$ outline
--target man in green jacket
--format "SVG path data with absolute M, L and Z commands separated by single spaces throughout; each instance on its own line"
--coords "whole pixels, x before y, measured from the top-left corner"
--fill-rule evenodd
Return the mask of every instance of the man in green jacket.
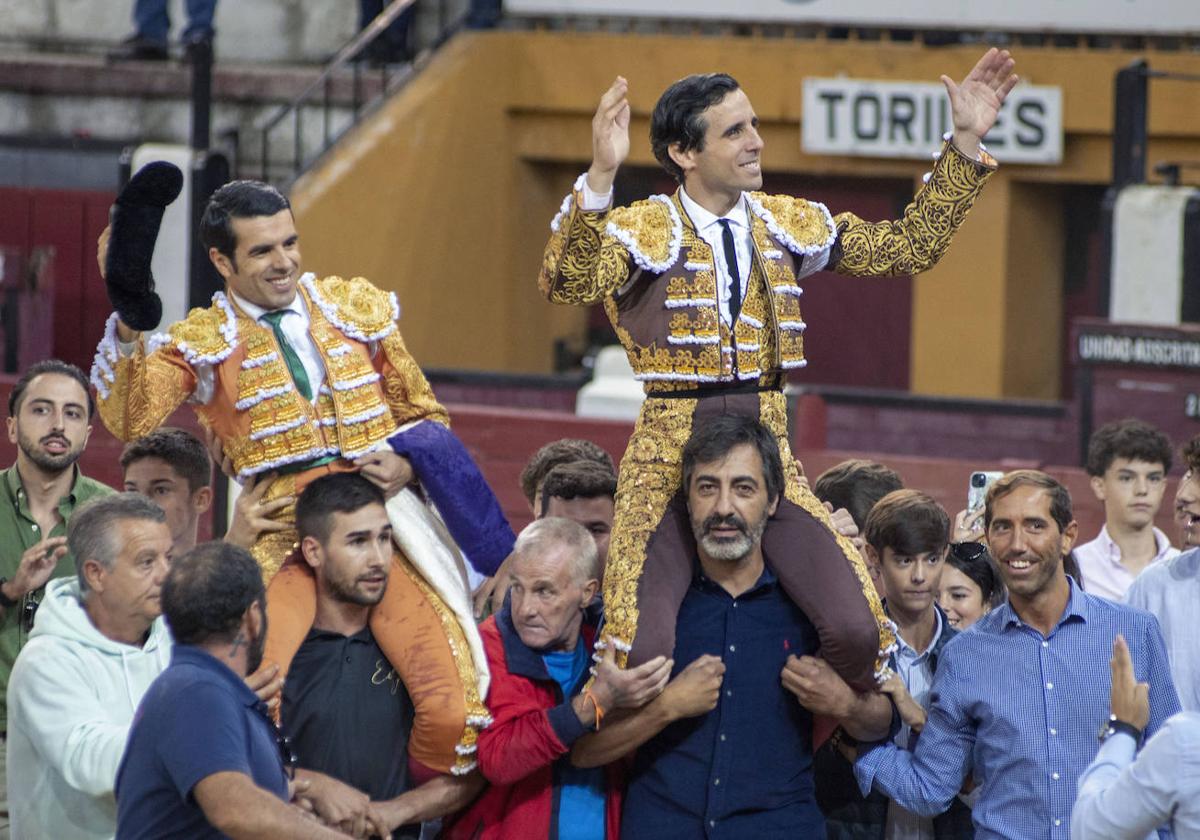
M 9 823 L 5 761 L 7 728 L 6 692 L 12 666 L 32 627 L 33 617 L 48 579 L 75 575 L 74 560 L 67 554 L 66 526 L 75 509 L 90 499 L 113 492 L 110 488 L 81 475 L 76 463 L 88 442 L 95 406 L 84 373 L 74 366 L 58 360 L 47 360 L 31 366 L 15 384 L 9 398 L 8 437 L 17 447 L 16 463 L 0 473 L 0 833 L 6 834 Z

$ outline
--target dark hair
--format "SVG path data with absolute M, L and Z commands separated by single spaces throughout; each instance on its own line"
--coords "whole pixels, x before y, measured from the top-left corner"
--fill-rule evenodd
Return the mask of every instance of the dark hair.
M 814 495 L 821 501 L 830 503 L 835 510 L 844 508 L 848 511 L 860 531 L 864 530 L 867 516 L 878 501 L 888 494 L 903 487 L 903 481 L 897 472 L 881 463 L 860 459 L 849 459 L 829 468 L 818 476 L 812 487 Z
M 747 444 L 754 446 L 762 460 L 764 481 L 769 501 L 775 501 L 784 490 L 784 472 L 778 444 L 774 435 L 759 420 L 743 415 L 720 415 L 697 423 L 690 438 L 684 448 L 682 456 L 682 485 L 686 493 L 690 487 L 692 476 L 696 465 L 719 461 L 738 445 Z
M 68 523 L 68 547 L 74 558 L 81 595 L 87 595 L 89 587 L 83 573 L 83 566 L 88 559 L 97 560 L 106 570 L 111 570 L 121 549 L 117 542 L 118 533 L 115 526 L 117 522 L 131 519 L 165 523 L 165 512 L 146 497 L 137 493 L 126 492 L 106 495 L 89 501 L 73 512 Z
M 707 124 L 702 115 L 705 110 L 721 101 L 730 93 L 740 88 L 734 77 L 721 73 L 690 75 L 672 84 L 660 97 L 653 111 L 650 128 L 651 147 L 655 157 L 665 170 L 681 184 L 684 179 L 683 171 L 670 156 L 670 146 L 678 144 L 680 151 L 703 150 Z
M 10 417 L 16 417 L 19 412 L 22 399 L 27 388 L 34 379 L 45 374 L 56 374 L 74 379 L 82 388 L 86 396 L 87 413 L 89 421 L 95 414 L 96 406 L 88 379 L 81 369 L 73 365 L 57 359 L 48 359 L 36 363 L 27 368 L 15 384 L 9 396 L 8 411 Z
M 947 563 L 952 566 L 971 580 L 980 588 L 984 604 L 994 608 L 1006 598 L 1006 589 L 986 546 L 981 543 L 972 543 L 953 544 L 947 556 Z M 972 547 L 971 551 L 960 550 L 963 547 Z
M 282 211 L 292 209 L 289 200 L 274 187 L 266 183 L 250 180 L 237 180 L 224 185 L 212 195 L 205 209 L 200 225 L 199 237 L 205 248 L 215 248 L 231 260 L 235 257 L 237 239 L 232 227 L 232 219 L 273 216 Z
M 1164 472 L 1169 471 L 1172 463 L 1172 446 L 1168 437 L 1152 425 L 1136 419 L 1130 418 L 1108 423 L 1096 430 L 1090 438 L 1086 462 L 1087 473 L 1094 477 L 1102 477 L 1116 458 L 1147 462 L 1151 464 L 1162 464 Z
M 172 427 L 162 427 L 128 444 L 120 455 L 120 464 L 123 470 L 128 468 L 131 463 L 146 458 L 158 458 L 165 462 L 187 481 L 190 493 L 211 484 L 212 462 L 207 448 L 196 436 L 183 429 Z
M 523 495 L 532 507 L 535 503 L 535 496 L 539 485 L 543 482 L 550 471 L 560 465 L 577 461 L 592 461 L 606 467 L 611 471 L 615 470 L 613 460 L 606 451 L 591 441 L 580 439 L 564 438 L 545 445 L 534 454 L 523 469 L 519 479 Z
M 243 549 L 224 542 L 215 541 L 200 544 L 173 562 L 162 589 L 161 597 L 163 614 L 177 644 L 198 645 L 213 642 L 232 641 L 245 613 L 255 601 L 265 608 L 265 590 L 260 569 L 249 553 Z
M 900 489 L 887 494 L 872 508 L 866 519 L 863 535 L 866 542 L 882 555 L 883 549 L 888 548 L 903 556 L 914 556 L 926 553 L 940 553 L 949 542 L 950 520 L 945 510 L 931 497 L 924 493 L 910 489 Z
M 1200 472 L 1200 435 L 1197 435 L 1184 445 L 1181 451 L 1181 455 L 1186 465 L 1187 470 L 1194 472 L 1192 473 Z
M 333 513 L 352 513 L 372 504 L 385 506 L 385 498 L 382 490 L 358 473 L 346 472 L 323 476 L 310 483 L 301 494 L 296 503 L 295 514 L 297 531 L 300 539 L 311 536 L 323 544 L 329 537 Z
M 993 516 L 995 502 L 1023 486 L 1030 486 L 1045 490 L 1051 495 L 1051 516 L 1059 528 L 1060 532 L 1064 532 L 1073 519 L 1072 503 L 1069 491 L 1058 481 L 1044 472 L 1028 469 L 1022 469 L 1007 473 L 989 487 L 985 500 L 984 526 L 985 530 L 989 529 Z
M 557 466 L 547 474 L 542 484 L 542 495 L 540 503 L 541 515 L 546 517 L 551 497 L 569 500 L 577 498 L 615 497 L 617 482 L 617 477 L 612 468 L 593 461 L 576 461 Z

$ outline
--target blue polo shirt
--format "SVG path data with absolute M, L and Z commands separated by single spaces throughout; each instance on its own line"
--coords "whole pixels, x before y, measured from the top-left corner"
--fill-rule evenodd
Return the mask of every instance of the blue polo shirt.
M 220 838 L 224 836 L 210 825 L 192 795 L 194 787 L 203 779 L 220 772 L 239 772 L 251 777 L 256 785 L 287 801 L 288 783 L 273 725 L 257 697 L 232 670 L 202 649 L 178 644 L 173 650 L 171 664 L 150 686 L 136 714 L 116 780 L 118 821 L 116 837 L 120 840 L 156 840 L 160 838 Z
M 622 833 L 630 837 L 682 838 L 772 838 L 825 837 L 824 822 L 815 802 L 812 774 L 811 714 L 783 687 L 780 676 L 788 656 L 814 653 L 819 645 L 816 631 L 804 613 L 787 598 L 770 569 L 766 569 L 753 587 L 735 599 L 698 571 L 681 606 L 677 621 L 674 674 L 705 653 L 720 657 L 727 666 L 717 707 L 706 715 L 675 722 L 638 750 L 623 812 Z

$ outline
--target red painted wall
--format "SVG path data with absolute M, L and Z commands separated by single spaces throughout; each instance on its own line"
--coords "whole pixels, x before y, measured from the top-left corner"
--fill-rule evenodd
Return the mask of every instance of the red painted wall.
M 44 352 L 37 354 L 42 358 L 53 356 L 88 369 L 103 330 L 104 321 L 110 309 L 96 262 L 96 239 L 107 224 L 109 208 L 115 197 L 113 193 L 36 189 L 0 188 L 0 248 L 12 249 L 27 255 L 36 248 L 53 248 L 52 274 L 55 317 L 52 336 L 30 336 L 29 340 L 41 343 Z

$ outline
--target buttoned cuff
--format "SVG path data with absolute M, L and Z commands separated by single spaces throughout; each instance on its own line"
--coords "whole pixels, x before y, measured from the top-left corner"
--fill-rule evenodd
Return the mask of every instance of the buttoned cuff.
M 874 779 L 880 764 L 889 749 L 893 750 L 898 749 L 889 742 L 879 742 L 865 751 L 861 745 L 859 755 L 853 767 L 854 772 L 861 794 L 865 797 L 869 795 L 874 784 Z
M 569 749 L 575 741 L 585 734 L 588 734 L 591 730 L 579 720 L 571 702 L 569 700 L 549 710 L 547 716 L 551 726 L 559 740 Z
M 1101 746 L 1093 763 L 1110 763 L 1119 768 L 1123 768 L 1134 761 L 1137 749 L 1137 742 L 1131 733 L 1123 731 L 1118 731 L 1105 739 Z

